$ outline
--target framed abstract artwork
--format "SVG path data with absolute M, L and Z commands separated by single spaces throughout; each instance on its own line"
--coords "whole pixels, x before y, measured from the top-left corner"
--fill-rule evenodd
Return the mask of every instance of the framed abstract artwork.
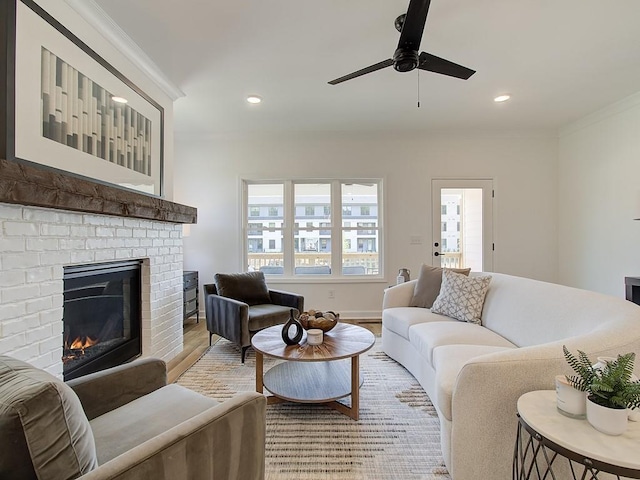
M 6 158 L 57 170 L 93 181 L 159 197 L 163 196 L 164 111 L 162 107 L 32 0 L 9 0 L 5 15 L 9 17 L 6 35 L 8 47 L 7 74 Z

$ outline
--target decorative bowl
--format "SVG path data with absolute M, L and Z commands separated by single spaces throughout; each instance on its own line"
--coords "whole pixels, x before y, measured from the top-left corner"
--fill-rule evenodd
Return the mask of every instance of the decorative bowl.
M 335 327 L 339 320 L 339 314 L 332 311 L 328 311 L 324 312 L 315 310 L 308 310 L 310 311 L 301 313 L 298 319 L 304 329 L 306 330 L 314 328 L 319 329 L 326 333 Z

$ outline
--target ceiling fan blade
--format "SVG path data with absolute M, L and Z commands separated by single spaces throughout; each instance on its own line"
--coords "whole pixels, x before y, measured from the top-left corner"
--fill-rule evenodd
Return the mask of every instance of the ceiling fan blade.
M 334 85 L 366 74 L 371 73 L 376 71 L 393 65 L 393 59 L 388 59 L 344 76 L 333 80 L 328 82 L 329 84 Z
M 419 69 L 441 74 L 466 80 L 473 75 L 476 71 L 444 59 L 425 52 L 422 52 L 419 57 L 419 64 L 417 68 Z
M 416 51 L 419 49 L 423 33 L 430 4 L 430 0 L 410 0 L 408 8 L 400 36 L 398 47 Z

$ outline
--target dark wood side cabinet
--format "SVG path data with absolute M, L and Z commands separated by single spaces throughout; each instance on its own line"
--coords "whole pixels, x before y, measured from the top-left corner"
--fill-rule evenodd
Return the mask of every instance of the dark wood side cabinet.
M 197 322 L 199 323 L 199 300 L 198 277 L 198 271 L 183 271 L 183 322 L 195 314 Z
M 640 277 L 625 277 L 625 283 L 626 299 L 640 305 Z

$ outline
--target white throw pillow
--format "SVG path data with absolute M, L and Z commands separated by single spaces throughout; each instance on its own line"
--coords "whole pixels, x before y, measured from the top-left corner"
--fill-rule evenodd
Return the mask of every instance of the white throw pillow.
M 439 295 L 434 302 L 430 311 L 441 314 L 460 320 L 481 325 L 481 316 L 485 297 L 491 280 L 491 276 L 468 277 L 445 269 L 443 273 L 442 283 Z

